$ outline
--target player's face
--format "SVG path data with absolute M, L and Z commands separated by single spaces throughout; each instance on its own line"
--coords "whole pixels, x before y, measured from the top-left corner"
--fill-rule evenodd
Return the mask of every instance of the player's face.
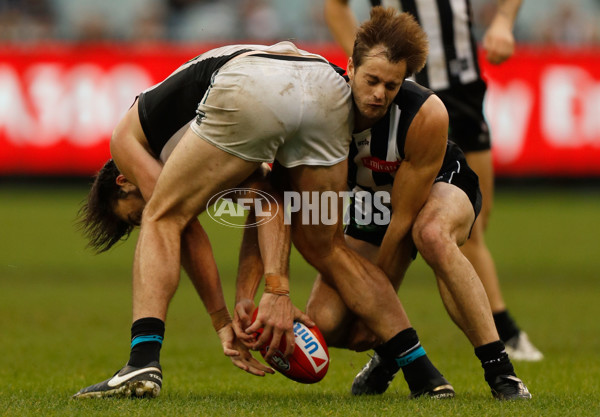
M 137 226 L 141 225 L 142 213 L 146 203 L 138 189 L 135 190 L 137 191 L 129 192 L 125 198 L 118 199 L 115 205 L 114 212 L 120 219 L 132 225 Z
M 348 67 L 348 74 L 356 108 L 355 116 L 357 130 L 363 130 L 370 127 L 385 115 L 388 109 L 399 90 L 406 75 L 406 64 L 405 60 L 395 63 L 390 62 L 381 52 L 381 47 L 375 47 L 364 59 L 362 64 L 356 68 L 350 59 Z

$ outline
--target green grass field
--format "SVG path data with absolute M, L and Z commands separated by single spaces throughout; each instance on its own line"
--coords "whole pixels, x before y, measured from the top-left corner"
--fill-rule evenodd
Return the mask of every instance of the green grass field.
M 98 257 L 84 249 L 85 242 L 73 226 L 76 212 L 87 191 L 86 187 L 20 187 L 0 185 L 0 416 L 63 416 L 67 415 L 138 416 L 384 416 L 600 416 L 600 284 L 600 193 L 596 190 L 499 190 L 488 238 L 502 280 L 504 295 L 513 315 L 547 357 L 540 363 L 515 363 L 517 373 L 527 383 L 534 397 L 530 402 L 503 403 L 493 400 L 483 379 L 483 373 L 469 343 L 448 318 L 441 303 L 432 274 L 419 259 L 411 268 L 400 295 L 430 357 L 455 387 L 458 397 L 449 401 L 407 400 L 408 390 L 402 378 L 398 377 L 384 395 L 373 398 L 354 398 L 348 393 L 352 380 L 369 356 L 332 348 L 330 372 L 321 383 L 303 386 L 278 374 L 259 379 L 234 368 L 223 354 L 203 307 L 186 278 L 182 277 L 180 288 L 171 305 L 161 358 L 165 377 L 162 395 L 154 400 L 72 400 L 70 396 L 84 386 L 104 380 L 124 364 L 128 356 L 131 301 L 130 273 L 135 238 Z M 216 254 L 228 301 L 232 301 L 240 232 L 205 221 Z M 293 301 L 303 308 L 315 273 L 294 252 L 291 272 Z

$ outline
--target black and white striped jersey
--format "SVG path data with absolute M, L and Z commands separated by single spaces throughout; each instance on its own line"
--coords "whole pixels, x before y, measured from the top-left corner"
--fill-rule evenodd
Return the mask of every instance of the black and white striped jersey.
M 350 188 L 356 191 L 365 190 L 374 192 L 379 191 L 391 192 L 393 181 L 393 176 L 405 157 L 404 148 L 407 132 L 415 116 L 423 104 L 434 92 L 409 80 L 405 80 L 403 84 L 385 116 L 370 129 L 354 134 L 349 153 L 349 173 L 348 180 Z
M 375 203 L 374 193 L 381 192 L 391 197 L 395 174 L 405 157 L 405 146 L 407 133 L 414 118 L 425 102 L 434 92 L 409 80 L 405 80 L 386 115 L 370 129 L 354 134 L 350 147 L 348 169 L 348 184 L 354 195 L 350 212 L 350 225 L 345 232 L 360 240 L 365 240 L 377 245 L 381 243 L 385 229 L 357 223 L 357 219 L 374 219 L 381 209 Z M 477 216 L 481 208 L 481 197 L 477 175 L 470 168 L 461 149 L 452 141 L 448 139 L 442 164 L 434 181 L 452 184 L 464 191 L 470 200 Z M 390 200 L 380 202 L 385 206 L 390 206 Z M 375 235 L 364 235 L 366 231 L 370 233 L 374 231 Z
M 470 84 L 481 79 L 479 65 L 477 59 L 477 46 L 472 29 L 472 12 L 469 0 L 370 0 L 372 6 L 381 5 L 385 7 L 393 7 L 399 10 L 412 13 L 427 34 L 429 41 L 429 54 L 425 68 L 415 76 L 415 80 L 420 84 L 428 87 L 435 91 L 445 90 L 455 86 Z

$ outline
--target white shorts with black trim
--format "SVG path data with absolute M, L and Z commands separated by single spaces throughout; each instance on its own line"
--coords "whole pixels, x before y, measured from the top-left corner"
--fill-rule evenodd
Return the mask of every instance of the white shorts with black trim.
M 351 138 L 352 120 L 352 101 L 350 88 L 345 81 L 326 61 L 316 58 L 261 54 L 239 57 L 226 64 L 214 74 L 212 82 L 198 108 L 198 115 L 191 125 L 192 130 L 203 139 L 223 150 L 245 160 L 259 162 L 272 162 L 276 160 L 285 167 L 292 167 L 301 165 L 328 166 L 334 165 L 346 159 Z

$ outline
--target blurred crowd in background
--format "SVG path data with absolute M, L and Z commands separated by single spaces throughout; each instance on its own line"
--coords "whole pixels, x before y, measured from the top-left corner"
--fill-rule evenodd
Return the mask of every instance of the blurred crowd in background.
M 294 39 L 300 42 L 323 42 L 332 40 L 323 19 L 323 0 L 0 0 L 0 42 L 33 42 L 43 40 L 89 41 L 207 41 L 214 42 L 254 41 L 265 43 L 286 39 Z M 517 42 L 552 44 L 565 46 L 600 45 L 600 0 L 524 0 L 515 30 Z M 472 0 L 477 35 L 481 36 L 495 10 L 496 0 Z M 368 0 L 352 0 L 351 4 L 360 19 L 367 19 L 370 6 Z

